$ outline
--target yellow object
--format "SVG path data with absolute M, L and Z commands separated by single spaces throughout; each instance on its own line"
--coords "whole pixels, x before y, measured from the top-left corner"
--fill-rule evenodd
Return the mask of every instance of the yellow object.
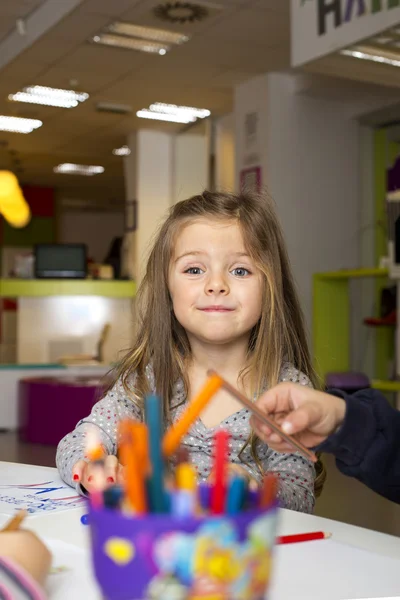
M 9 223 L 12 226 L 20 228 L 25 227 L 30 221 L 31 215 L 29 206 L 25 200 L 17 179 L 14 174 L 8 171 L 0 171 L 0 212 Z
M 118 565 L 123 566 L 127 565 L 128 563 L 132 561 L 135 555 L 135 549 L 133 544 L 127 540 L 123 538 L 114 537 L 108 539 L 104 546 L 104 551 L 106 555 Z
M 196 472 L 193 466 L 187 463 L 180 463 L 176 468 L 175 477 L 176 475 L 176 485 L 178 489 L 193 492 L 196 488 L 197 481 Z

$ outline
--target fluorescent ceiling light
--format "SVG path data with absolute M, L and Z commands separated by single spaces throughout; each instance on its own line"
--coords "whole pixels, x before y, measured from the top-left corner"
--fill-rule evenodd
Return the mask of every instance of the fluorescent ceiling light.
M 377 37 L 372 40 L 379 44 L 385 45 L 388 44 L 393 41 L 393 37 L 388 37 L 380 36 L 382 37 Z
M 126 156 L 131 154 L 131 151 L 129 147 L 125 145 L 119 148 L 113 149 L 112 153 L 117 156 Z
M 385 64 L 396 67 L 400 67 L 400 56 L 394 53 L 390 53 L 393 58 L 390 57 L 387 52 L 378 55 L 371 52 L 369 49 L 360 47 L 359 49 L 347 50 L 342 50 L 341 53 L 343 55 L 348 56 L 359 59 Z M 394 58 L 396 56 L 399 58 Z
M 174 44 L 181 44 L 189 41 L 190 37 L 182 34 L 166 30 L 135 25 L 130 23 L 118 22 L 113 22 L 108 28 L 108 30 L 116 34 L 128 36 L 134 38 L 141 38 L 146 40 L 150 40 Z
M 156 120 L 172 122 L 181 123 L 188 123 L 196 121 L 196 117 L 189 114 L 182 115 L 176 114 L 171 114 L 155 112 L 148 109 L 144 109 L 137 111 L 136 115 L 140 118 L 152 119 Z
M 77 92 L 70 90 L 59 89 L 36 85 L 23 88 L 23 90 L 8 96 L 9 100 L 27 103 L 29 103 L 66 108 L 72 108 L 77 106 L 80 102 L 84 102 L 89 96 L 89 94 L 82 92 Z
M 53 172 L 61 174 L 69 174 L 89 176 L 100 174 L 104 172 L 104 167 L 100 166 L 92 165 L 83 165 L 68 163 L 64 163 L 54 167 Z
M 0 130 L 4 131 L 27 134 L 38 128 L 42 126 L 42 121 L 36 119 L 32 119 L 13 117 L 0 115 Z
M 171 48 L 167 44 L 151 41 L 130 38 L 112 34 L 106 34 L 102 33 L 93 37 L 92 40 L 95 43 L 127 49 L 135 50 L 163 55 Z
M 151 111 L 169 114 L 180 115 L 188 115 L 193 116 L 197 118 L 204 118 L 210 116 L 211 112 L 207 109 L 201 109 L 193 107 L 184 106 L 180 106 L 172 104 L 158 103 L 152 103 L 149 108 Z

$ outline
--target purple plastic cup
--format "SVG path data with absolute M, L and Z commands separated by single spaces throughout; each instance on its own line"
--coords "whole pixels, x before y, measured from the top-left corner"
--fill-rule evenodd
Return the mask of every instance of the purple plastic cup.
M 105 508 L 89 510 L 89 525 L 91 533 L 92 559 L 96 578 L 106 600 L 198 600 L 202 599 L 225 600 L 264 600 L 270 579 L 272 563 L 272 551 L 275 542 L 278 506 L 274 505 L 265 510 L 258 509 L 232 516 L 223 515 L 181 519 L 165 514 L 147 514 L 140 517 L 127 516 L 119 511 Z

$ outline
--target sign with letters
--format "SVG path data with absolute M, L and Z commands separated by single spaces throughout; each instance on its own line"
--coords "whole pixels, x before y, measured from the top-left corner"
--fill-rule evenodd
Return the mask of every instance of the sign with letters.
M 291 0 L 291 62 L 293 67 L 297 67 L 326 55 L 337 51 L 375 35 L 391 27 L 400 26 L 400 0 Z

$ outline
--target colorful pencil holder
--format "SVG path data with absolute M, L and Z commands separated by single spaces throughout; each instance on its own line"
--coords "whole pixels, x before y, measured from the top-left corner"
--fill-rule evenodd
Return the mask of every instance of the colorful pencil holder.
M 275 539 L 278 509 L 275 503 L 267 509 L 260 509 L 243 512 L 233 516 L 227 515 L 180 519 L 167 514 L 148 514 L 138 517 L 127 516 L 118 510 L 90 508 L 89 517 L 94 571 L 105 600 L 264 600 L 270 579 L 272 563 L 272 552 Z

